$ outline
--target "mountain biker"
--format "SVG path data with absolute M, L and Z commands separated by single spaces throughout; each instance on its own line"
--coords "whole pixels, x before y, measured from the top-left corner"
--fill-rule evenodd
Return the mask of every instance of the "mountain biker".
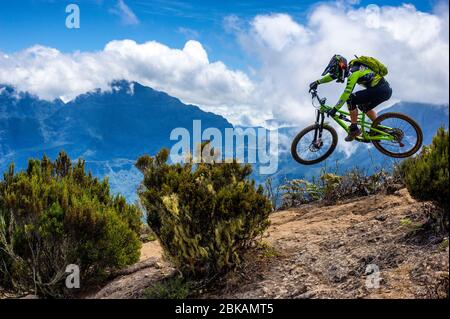
M 316 90 L 319 84 L 323 84 L 335 80 L 342 83 L 348 78 L 345 90 L 340 97 L 336 105 L 327 113 L 333 117 L 339 109 L 346 103 L 350 112 L 351 124 L 348 135 L 344 140 L 350 142 L 360 135 L 361 131 L 357 125 L 358 117 L 358 108 L 368 116 L 373 121 L 376 119 L 377 115 L 373 109 L 383 102 L 388 100 L 392 94 L 392 90 L 389 84 L 382 75 L 375 72 L 368 67 L 362 64 L 356 59 L 347 64 L 347 60 L 343 56 L 335 54 L 332 58 L 322 74 L 322 78 L 310 84 L 310 90 Z M 358 83 L 367 89 L 361 90 L 353 93 L 354 88 Z

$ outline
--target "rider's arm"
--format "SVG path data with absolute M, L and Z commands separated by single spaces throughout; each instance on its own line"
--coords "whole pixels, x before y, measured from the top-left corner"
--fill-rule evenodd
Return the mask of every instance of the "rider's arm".
M 340 109 L 345 103 L 348 99 L 353 91 L 355 86 L 356 85 L 359 78 L 364 75 L 364 71 L 363 70 L 359 70 L 354 72 L 348 77 L 346 87 L 344 91 L 340 97 L 339 100 L 335 106 L 336 109 Z
M 336 79 L 332 77 L 331 74 L 328 74 L 326 75 L 322 78 L 318 80 L 317 81 L 318 84 L 323 84 L 328 83 Z

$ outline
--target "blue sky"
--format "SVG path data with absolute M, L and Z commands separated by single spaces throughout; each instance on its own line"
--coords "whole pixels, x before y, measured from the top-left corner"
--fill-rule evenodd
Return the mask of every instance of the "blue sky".
M 18 90 L 27 91 L 47 100 L 58 98 L 69 100 L 80 94 L 96 89 L 109 90 L 111 81 L 118 79 L 135 81 L 224 116 L 234 124 L 263 125 L 267 119 L 276 119 L 304 124 L 312 120 L 310 99 L 305 88 L 319 77 L 332 55 L 338 53 L 351 58 L 354 54 L 375 56 L 389 67 L 388 79 L 395 91 L 389 103 L 408 101 L 441 104 L 449 101 L 449 23 L 448 0 L 405 1 L 401 0 L 336 0 L 324 1 L 270 0 L 224 1 L 202 0 L 187 1 L 177 0 L 28 0 L 17 1 L 0 0 L 0 83 L 15 86 Z M 81 12 L 81 29 L 68 29 L 65 24 L 67 14 L 64 9 L 71 3 L 78 4 Z M 337 100 L 343 88 L 336 83 L 320 88 L 330 100 Z
M 205 48 L 211 60 L 221 60 L 231 67 L 244 68 L 253 62 L 240 49 L 233 34 L 225 31 L 224 17 L 234 15 L 247 22 L 257 15 L 282 12 L 291 15 L 296 21 L 303 21 L 310 11 L 318 2 L 314 1 L 276 0 L 217 1 L 205 0 L 184 1 L 178 0 L 125 0 L 124 2 L 132 11 L 138 19 L 138 24 L 127 24 L 117 15 L 112 12 L 118 0 L 82 0 L 78 1 L 44 0 L 22 0 L 18 1 L 0 0 L 0 52 L 11 53 L 38 44 L 56 48 L 64 52 L 101 50 L 110 40 L 129 38 L 139 42 L 155 40 L 174 48 L 182 48 L 186 40 L 193 39 L 199 40 Z M 366 6 L 370 4 L 397 6 L 405 2 L 411 3 L 420 11 L 431 11 L 436 1 L 432 0 L 408 1 L 362 0 L 358 6 Z M 79 4 L 81 12 L 81 29 L 70 30 L 65 27 L 65 7 L 71 3 Z

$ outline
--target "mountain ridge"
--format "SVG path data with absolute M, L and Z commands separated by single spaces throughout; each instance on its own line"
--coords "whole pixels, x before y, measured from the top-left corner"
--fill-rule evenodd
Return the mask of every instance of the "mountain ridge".
M 245 126 L 233 125 L 220 115 L 204 111 L 199 106 L 186 104 L 164 92 L 158 91 L 135 82 L 120 80 L 111 83 L 111 90 L 103 91 L 99 89 L 87 92 L 66 103 L 59 99 L 49 102 L 27 92 L 17 92 L 12 86 L 0 85 L 0 170 L 4 172 L 10 162 L 15 162 L 17 169 L 23 169 L 30 157 L 39 158 L 44 154 L 54 159 L 62 148 L 73 158 L 81 157 L 86 160 L 87 166 L 98 177 L 108 176 L 114 192 L 125 192 L 125 196 L 131 201 L 136 199 L 135 190 L 141 178 L 138 171 L 134 167 L 134 161 L 142 154 L 154 155 L 163 147 L 169 147 L 177 141 L 170 141 L 170 132 L 177 127 L 186 128 L 192 134 L 192 121 L 198 119 L 202 120 L 202 128 L 215 127 L 222 131 L 227 128 L 245 128 Z M 311 166 L 301 166 L 291 158 L 288 144 L 302 128 L 284 127 L 279 130 L 285 144 L 281 143 L 278 171 L 272 176 L 280 183 L 286 178 L 310 178 L 319 174 L 325 167 L 329 168 L 339 163 L 341 171 L 351 168 L 357 164 L 363 167 L 372 167 L 371 162 L 384 163 L 392 163 L 391 159 L 371 150 L 367 145 L 360 145 L 350 157 L 338 149 L 326 162 Z M 425 144 L 429 144 L 437 128 L 442 125 L 448 128 L 448 105 L 435 105 L 432 113 L 429 104 L 400 102 L 382 111 L 396 111 L 410 115 L 417 120 L 424 130 Z M 258 183 L 263 183 L 268 176 L 258 174 L 256 164 L 254 176 Z

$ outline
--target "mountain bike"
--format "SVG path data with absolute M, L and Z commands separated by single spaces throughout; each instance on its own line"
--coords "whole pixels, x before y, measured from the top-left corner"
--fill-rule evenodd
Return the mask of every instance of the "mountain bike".
M 378 151 L 391 157 L 398 158 L 403 158 L 408 157 L 414 154 L 421 148 L 423 140 L 423 134 L 421 129 L 417 123 L 412 119 L 404 114 L 392 112 L 381 114 L 372 122 L 367 122 L 365 113 L 361 112 L 358 116 L 358 124 L 361 129 L 362 134 L 356 137 L 355 141 L 363 143 L 372 143 Z M 311 90 L 312 100 L 312 104 L 316 109 L 316 122 L 312 125 L 307 127 L 297 134 L 292 143 L 291 148 L 291 153 L 293 157 L 299 164 L 310 165 L 318 163 L 324 160 L 332 154 L 336 147 L 338 142 L 338 135 L 336 131 L 329 123 L 325 122 L 326 115 L 331 118 L 348 133 L 350 126 L 346 123 L 351 123 L 348 112 L 338 110 L 334 116 L 329 116 L 328 113 L 333 107 L 326 105 L 326 98 L 320 98 L 316 90 Z M 315 101 L 319 101 L 319 106 Z

